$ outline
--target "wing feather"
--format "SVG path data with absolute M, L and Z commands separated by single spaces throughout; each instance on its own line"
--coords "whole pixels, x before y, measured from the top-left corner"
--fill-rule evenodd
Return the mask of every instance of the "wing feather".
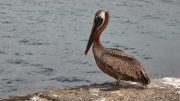
M 113 68 L 114 73 L 117 73 L 118 76 L 120 74 L 126 76 L 124 77 L 129 77 L 129 79 L 134 79 L 134 80 L 145 84 L 149 84 L 150 82 L 150 80 L 145 72 L 143 65 L 136 59 L 131 55 L 125 52 L 124 52 L 121 50 L 111 48 L 107 48 L 107 50 L 103 55 L 103 63 L 107 65 L 106 66 Z

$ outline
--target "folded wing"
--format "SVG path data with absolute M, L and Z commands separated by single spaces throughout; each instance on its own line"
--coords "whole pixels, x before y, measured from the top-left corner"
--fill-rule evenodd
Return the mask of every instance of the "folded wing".
M 122 51 L 122 50 L 115 49 L 111 48 L 107 48 L 105 52 L 103 53 L 102 58 L 103 58 L 102 61 L 105 65 L 112 69 L 115 74 L 116 72 L 116 75 L 124 76 L 125 78 L 122 79 L 130 79 L 140 83 L 145 84 L 145 85 L 150 83 L 150 79 L 149 78 L 145 72 L 143 65 L 136 59 L 134 57 L 127 53 Z M 118 80 L 118 77 L 117 78 Z

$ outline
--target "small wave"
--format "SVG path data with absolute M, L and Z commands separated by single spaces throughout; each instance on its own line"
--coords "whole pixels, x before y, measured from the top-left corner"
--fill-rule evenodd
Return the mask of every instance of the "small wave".
M 112 46 L 117 48 L 121 47 L 119 48 L 123 48 L 123 50 L 135 50 L 135 48 L 129 48 L 125 46 L 113 43 L 113 45 Z
M 145 19 L 162 19 L 156 15 L 146 15 L 142 17 Z
M 5 54 L 7 52 L 0 50 L 0 54 Z
M 0 37 L 4 38 L 11 38 L 13 36 L 9 35 L 4 35 Z
M 14 22 L 6 21 L 1 22 L 4 24 L 10 24 Z
M 30 64 L 31 66 L 38 67 L 43 67 L 43 64 Z
M 30 53 L 25 53 L 25 55 L 33 55 L 33 53 L 29 52 Z
M 92 64 L 87 61 L 80 61 L 75 59 L 73 60 L 68 60 L 67 63 L 78 64 L 87 65 L 91 66 Z
M 21 59 L 11 59 L 7 60 L 9 62 L 7 63 L 14 64 L 29 64 L 27 62 Z
M 174 1 L 172 0 L 160 0 L 160 2 L 165 3 L 174 3 Z
M 146 56 L 142 58 L 146 60 L 152 59 L 152 57 L 148 56 L 150 57 Z
M 62 82 L 67 82 L 71 83 L 76 82 L 92 82 L 90 81 L 82 78 L 74 77 L 69 77 L 59 76 L 61 77 L 52 78 L 49 80 L 54 80 Z
M 99 71 L 89 71 L 84 73 L 91 73 L 89 74 L 94 73 L 102 73 Z
M 55 70 L 51 68 L 47 68 L 41 67 L 42 68 L 32 71 L 32 72 L 44 75 L 51 75 L 56 74 L 53 72 L 57 72 Z M 38 66 L 44 66 L 42 65 L 35 65 Z
M 13 83 L 15 83 L 19 82 L 24 83 L 26 81 L 22 79 L 2 79 L 2 81 L 5 81 L 5 84 L 10 85 Z
M 31 40 L 29 40 L 25 39 L 21 40 L 18 42 L 26 45 L 49 45 L 51 43 L 43 42 L 39 41 L 41 40 L 35 40 L 29 39 Z

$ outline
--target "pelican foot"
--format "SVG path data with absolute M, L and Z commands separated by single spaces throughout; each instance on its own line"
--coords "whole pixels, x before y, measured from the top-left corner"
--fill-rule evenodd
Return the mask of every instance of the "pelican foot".
M 120 90 L 118 89 L 122 86 L 119 85 L 119 82 L 115 81 L 117 82 L 115 82 L 108 84 L 109 85 L 104 88 L 100 90 L 104 91 L 111 91 Z
M 114 85 L 109 89 L 110 91 L 119 90 L 121 88 L 120 81 L 116 81 Z

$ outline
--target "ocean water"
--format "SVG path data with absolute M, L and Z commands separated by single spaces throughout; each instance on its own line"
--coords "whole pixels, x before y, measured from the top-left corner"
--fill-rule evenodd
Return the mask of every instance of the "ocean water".
M 113 82 L 114 79 L 101 72 L 96 65 L 91 50 L 86 57 L 83 55 L 91 29 L 95 12 L 101 9 L 105 9 L 111 11 L 110 21 L 108 26 L 101 36 L 101 40 L 104 46 L 107 47 L 119 48 L 135 56 L 145 67 L 147 73 L 149 74 L 150 78 L 157 78 L 169 76 L 176 77 L 180 77 L 180 0 L 0 0 L 0 97 L 4 97 L 16 95 L 21 95 L 35 92 L 47 89 L 96 83 Z

